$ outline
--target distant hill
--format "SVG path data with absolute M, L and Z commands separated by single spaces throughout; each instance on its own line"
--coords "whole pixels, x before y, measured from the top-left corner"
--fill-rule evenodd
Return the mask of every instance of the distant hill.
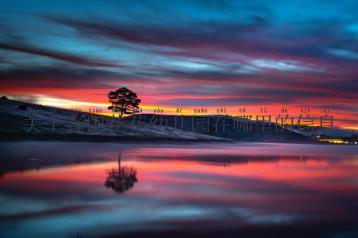
M 307 135 L 318 136 L 324 136 L 330 138 L 343 138 L 356 136 L 358 135 L 358 131 L 357 130 L 345 129 L 334 127 L 332 128 L 316 128 L 316 129 L 312 131 L 307 133 Z
M 56 108 L 21 102 L 2 98 L 0 101 L 0 135 L 5 136 L 18 136 L 23 137 L 27 136 L 38 137 L 89 138 L 90 137 L 116 139 L 137 139 L 149 140 L 153 139 L 170 140 L 203 141 L 223 141 L 224 139 L 208 135 L 176 129 L 172 127 L 154 125 L 147 123 L 132 123 L 126 119 L 120 121 L 116 118 L 77 111 Z

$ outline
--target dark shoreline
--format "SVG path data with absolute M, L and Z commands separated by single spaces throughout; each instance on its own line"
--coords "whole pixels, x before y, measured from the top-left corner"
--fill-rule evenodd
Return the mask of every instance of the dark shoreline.
M 131 143 L 139 143 L 143 144 L 152 143 L 233 143 L 237 142 L 248 143 L 273 143 L 296 144 L 327 144 L 331 145 L 333 144 L 323 142 L 315 141 L 279 141 L 271 140 L 273 141 L 257 140 L 234 140 L 225 138 L 221 138 L 217 140 L 208 139 L 208 140 L 203 139 L 167 138 L 157 138 L 135 137 L 119 137 L 111 136 L 89 135 L 42 135 L 20 134 L 0 134 L 0 142 L 23 141 L 52 141 L 75 142 L 87 142 L 106 143 L 110 142 Z
M 113 142 L 138 142 L 142 143 L 163 142 L 170 143 L 181 142 L 196 143 L 204 142 L 206 143 L 211 142 L 215 143 L 219 142 L 220 143 L 224 142 L 229 143 L 233 142 L 233 140 L 223 138 L 215 140 L 211 139 L 205 140 L 207 139 L 202 139 L 168 138 L 157 138 L 135 137 L 122 137 L 108 136 L 86 135 L 41 135 L 19 134 L 14 134 L 12 135 L 7 134 L 3 135 L 0 135 L 0 142 L 5 141 L 26 141 L 30 140 L 37 141 L 62 141 L 85 142 L 96 142 L 100 143 Z

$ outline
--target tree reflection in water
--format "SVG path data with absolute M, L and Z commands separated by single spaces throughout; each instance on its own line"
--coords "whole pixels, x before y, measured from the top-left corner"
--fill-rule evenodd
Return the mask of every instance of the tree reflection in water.
M 121 154 L 119 154 L 118 163 L 118 171 L 113 168 L 112 171 L 109 172 L 105 182 L 105 186 L 108 188 L 111 188 L 117 192 L 121 192 L 120 193 L 124 192 L 133 187 L 136 182 L 138 182 L 137 175 L 137 171 L 133 168 L 131 167 L 121 166 Z

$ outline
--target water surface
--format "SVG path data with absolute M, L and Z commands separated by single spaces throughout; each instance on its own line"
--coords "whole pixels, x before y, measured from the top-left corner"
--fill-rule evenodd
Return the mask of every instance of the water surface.
M 106 143 L 64 142 L 45 142 L 1 142 L 0 213 L 0 237 L 148 237 L 154 235 L 158 237 L 196 237 L 200 236 L 211 237 L 280 237 L 358 237 L 358 149 L 352 146 L 244 143 L 222 144 L 128 144 Z M 135 171 L 136 180 L 124 185 L 119 189 L 112 186 L 104 186 L 111 172 Z

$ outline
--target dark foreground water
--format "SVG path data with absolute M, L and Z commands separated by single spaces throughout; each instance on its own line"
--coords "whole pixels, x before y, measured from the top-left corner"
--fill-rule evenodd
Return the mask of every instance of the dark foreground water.
M 0 238 L 15 237 L 164 237 L 358 237 L 358 148 L 351 146 L 276 144 L 252 143 L 224 144 L 191 144 L 187 145 L 173 144 L 142 145 L 109 143 L 59 142 L 1 142 L 0 208 Z

